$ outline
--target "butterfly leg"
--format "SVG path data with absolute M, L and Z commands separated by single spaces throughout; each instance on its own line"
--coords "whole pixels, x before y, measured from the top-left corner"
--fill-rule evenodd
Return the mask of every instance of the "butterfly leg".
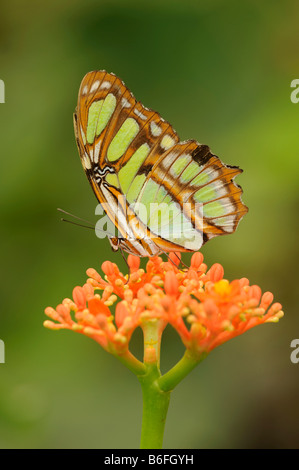
M 179 259 L 181 264 L 186 268 L 189 269 L 189 267 L 182 261 L 181 257 L 178 256 L 176 252 L 173 252 L 174 255 Z
M 127 266 L 128 270 L 128 278 L 125 284 L 126 285 L 128 283 L 130 274 L 130 267 L 124 253 L 124 251 L 120 246 L 119 249 L 124 260 Z
M 160 249 L 163 253 L 164 254 L 165 254 L 169 262 L 170 261 L 177 269 L 178 267 L 178 266 L 172 259 L 168 253 L 166 252 L 160 247 Z M 176 255 L 179 260 L 180 258 Z

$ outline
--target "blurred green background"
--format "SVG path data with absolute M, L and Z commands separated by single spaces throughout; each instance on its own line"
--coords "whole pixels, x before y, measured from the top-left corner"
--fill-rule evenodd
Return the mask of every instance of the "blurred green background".
M 280 448 L 299 447 L 299 366 L 290 362 L 290 340 L 299 337 L 299 316 L 296 290 L 298 286 L 298 181 L 299 159 L 298 122 L 299 105 L 290 101 L 290 82 L 299 76 L 298 47 L 299 34 L 298 27 L 299 5 L 297 1 L 253 0 L 160 1 L 82 0 L 48 2 L 12 0 L 2 3 L 0 21 L 0 77 L 6 84 L 6 103 L 0 105 L 1 167 L 1 252 L 2 262 L 0 336 L 6 346 L 6 364 L 0 364 L 0 448 L 138 448 L 141 423 L 141 391 L 135 376 L 88 338 L 69 332 L 52 332 L 43 327 L 45 306 L 55 306 L 71 294 L 73 287 L 85 283 L 87 267 L 98 269 L 107 258 L 126 268 L 120 254 L 112 253 L 108 240 L 98 240 L 92 231 L 62 223 L 55 208 L 60 207 L 93 221 L 96 201 L 82 169 L 74 139 L 72 117 L 81 80 L 86 72 L 96 69 L 112 71 L 121 77 L 137 98 L 171 122 L 182 139 L 194 138 L 207 145 L 228 164 L 239 165 L 245 171 L 238 179 L 244 190 L 243 199 L 250 209 L 234 235 L 213 239 L 202 250 L 208 264 L 223 263 L 227 279 L 244 277 L 275 294 L 275 300 L 283 304 L 285 318 L 279 323 L 260 326 L 218 348 L 176 388 L 172 396 L 164 439 L 164 448 Z M 165 333 L 162 348 L 162 369 L 166 369 L 181 357 L 184 349 L 170 327 Z M 140 349 L 141 336 L 137 333 L 133 339 L 135 350 Z

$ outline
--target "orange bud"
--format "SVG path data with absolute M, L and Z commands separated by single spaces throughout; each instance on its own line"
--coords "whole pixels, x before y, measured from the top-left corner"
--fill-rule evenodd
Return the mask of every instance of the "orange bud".
M 140 263 L 140 258 L 138 256 L 130 255 L 129 255 L 127 259 L 128 264 L 130 268 L 130 271 L 131 273 L 137 271 L 139 269 Z
M 79 309 L 84 309 L 86 306 L 86 299 L 84 291 L 82 287 L 78 286 L 73 289 L 73 298 L 75 303 Z
M 220 281 L 223 277 L 224 273 L 224 270 L 221 264 L 217 263 L 215 263 L 210 269 L 207 274 L 208 274 L 210 279 L 212 282 L 216 282 Z
M 122 302 L 121 302 L 116 305 L 115 321 L 118 328 L 122 325 L 125 319 L 128 315 L 128 311 L 124 303 Z
M 102 265 L 102 269 L 104 273 L 108 276 L 111 276 L 115 274 L 115 266 L 112 262 L 108 261 L 105 261 Z
M 178 291 L 179 283 L 178 285 L 178 280 L 174 272 L 172 271 L 167 271 L 165 275 L 164 288 L 167 295 L 173 296 L 177 296 L 179 292 Z
M 169 257 L 171 261 L 171 262 L 177 266 L 179 266 L 181 258 L 181 254 L 178 252 L 176 253 L 171 253 L 170 252 Z
M 191 268 L 198 270 L 201 265 L 203 261 L 203 257 L 202 253 L 198 252 L 196 253 L 194 253 L 191 258 Z

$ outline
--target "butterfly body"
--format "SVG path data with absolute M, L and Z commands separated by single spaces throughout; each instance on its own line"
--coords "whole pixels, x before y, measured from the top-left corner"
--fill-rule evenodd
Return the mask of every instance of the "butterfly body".
M 209 147 L 192 140 L 181 142 L 170 124 L 163 119 L 158 113 L 145 107 L 137 101 L 122 81 L 113 74 L 102 71 L 95 71 L 87 74 L 83 79 L 80 87 L 77 107 L 74 116 L 74 124 L 77 144 L 82 164 L 94 192 L 106 213 L 118 230 L 118 236 L 108 238 L 114 250 L 120 249 L 139 256 L 154 256 L 162 252 L 181 251 L 196 251 L 207 241 L 215 236 L 234 232 L 241 218 L 248 210 L 241 200 L 242 189 L 233 181 L 234 177 L 242 171 L 237 167 L 224 165 L 218 157 L 211 153 Z

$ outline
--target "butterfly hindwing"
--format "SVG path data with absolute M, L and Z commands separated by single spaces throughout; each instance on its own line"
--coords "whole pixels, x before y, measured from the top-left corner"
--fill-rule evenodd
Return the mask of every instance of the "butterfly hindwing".
M 247 211 L 241 200 L 242 189 L 232 180 L 242 171 L 238 168 L 225 165 L 211 152 L 208 146 L 201 145 L 194 141 L 179 142 L 166 152 L 161 159 L 157 161 L 139 193 L 137 202 L 141 204 L 141 209 L 145 204 L 148 211 L 140 211 L 137 204 L 137 213 L 155 234 L 159 228 L 159 234 L 171 242 L 193 249 L 214 236 L 233 232 L 236 228 L 240 219 Z M 159 223 L 159 215 L 164 224 Z

